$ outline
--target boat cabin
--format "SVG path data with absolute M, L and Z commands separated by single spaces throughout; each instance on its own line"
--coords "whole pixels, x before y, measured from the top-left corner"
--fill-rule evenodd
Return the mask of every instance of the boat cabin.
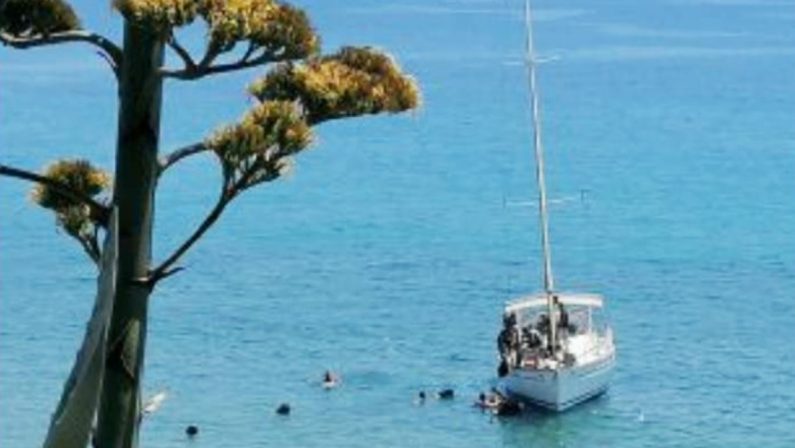
M 604 335 L 606 328 L 602 314 L 603 298 L 595 294 L 569 293 L 554 293 L 553 306 L 555 328 L 551 331 L 550 308 L 546 293 L 536 293 L 507 303 L 504 310 L 504 326 L 499 342 L 501 356 L 508 370 L 525 367 L 530 368 L 542 368 L 545 361 L 573 363 L 579 358 L 588 357 L 588 347 L 593 347 L 600 334 Z M 555 345 L 554 350 L 550 343 L 550 337 L 554 337 Z

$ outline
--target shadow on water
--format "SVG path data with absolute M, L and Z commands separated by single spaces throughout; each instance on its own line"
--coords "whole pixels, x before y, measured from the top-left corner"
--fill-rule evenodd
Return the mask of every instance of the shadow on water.
M 563 413 L 559 413 L 532 406 L 527 407 L 521 415 L 514 417 L 494 417 L 494 421 L 499 425 L 503 447 L 573 447 L 582 446 L 585 441 L 582 424 L 585 419 L 591 419 L 595 414 L 599 414 L 607 407 L 609 400 L 609 394 L 603 394 Z

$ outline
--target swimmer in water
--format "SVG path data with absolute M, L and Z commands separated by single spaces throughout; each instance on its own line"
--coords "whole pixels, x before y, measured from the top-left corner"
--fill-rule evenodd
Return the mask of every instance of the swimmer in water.
M 453 399 L 455 394 L 453 389 L 444 389 L 439 391 L 437 394 L 437 399 L 444 400 L 448 400 Z
M 277 414 L 282 415 L 289 415 L 291 411 L 291 406 L 287 403 L 282 403 L 277 407 L 276 412 Z
M 323 378 L 322 387 L 327 390 L 334 388 L 338 386 L 340 382 L 340 378 L 328 369 L 324 374 Z
M 195 437 L 198 433 L 199 431 L 198 426 L 194 425 L 190 425 L 186 427 L 185 432 L 188 437 L 191 438 Z
M 482 410 L 493 410 L 498 409 L 504 400 L 499 394 L 493 393 L 486 394 L 481 392 L 478 397 L 478 401 L 475 401 L 474 406 L 479 408 Z

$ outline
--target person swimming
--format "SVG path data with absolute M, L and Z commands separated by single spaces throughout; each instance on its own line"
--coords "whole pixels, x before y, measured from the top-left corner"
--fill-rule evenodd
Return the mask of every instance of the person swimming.
M 498 409 L 501 404 L 504 400 L 502 396 L 496 393 L 490 393 L 488 394 L 481 392 L 478 397 L 478 401 L 475 401 L 474 406 L 479 408 L 482 410 L 494 410 Z
M 330 370 L 326 370 L 323 377 L 322 387 L 328 390 L 337 387 L 341 381 L 339 376 L 335 374 Z
M 290 404 L 285 402 L 286 403 L 282 403 L 277 407 L 275 412 L 279 415 L 289 415 L 291 412 L 291 408 Z
M 414 400 L 414 404 L 417 405 L 422 405 L 425 403 L 427 396 L 425 391 L 419 391 L 419 392 L 416 399 Z
M 438 392 L 437 395 L 437 399 L 442 400 L 449 400 L 454 398 L 455 394 L 453 389 L 447 388 L 448 389 L 443 389 Z

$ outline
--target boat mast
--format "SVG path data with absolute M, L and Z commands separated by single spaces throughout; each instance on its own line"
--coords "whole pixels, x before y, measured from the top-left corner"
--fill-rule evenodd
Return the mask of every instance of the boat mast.
M 539 215 L 541 231 L 541 241 L 544 264 L 543 273 L 544 288 L 548 304 L 548 313 L 550 322 L 549 347 L 553 354 L 556 350 L 557 340 L 557 322 L 553 300 L 554 281 L 551 262 L 551 255 L 545 177 L 540 110 L 536 79 L 536 63 L 533 40 L 532 27 L 532 18 L 530 0 L 525 0 L 526 51 L 526 62 L 528 73 L 534 137 L 534 149 L 536 161 L 536 175 L 539 197 Z

